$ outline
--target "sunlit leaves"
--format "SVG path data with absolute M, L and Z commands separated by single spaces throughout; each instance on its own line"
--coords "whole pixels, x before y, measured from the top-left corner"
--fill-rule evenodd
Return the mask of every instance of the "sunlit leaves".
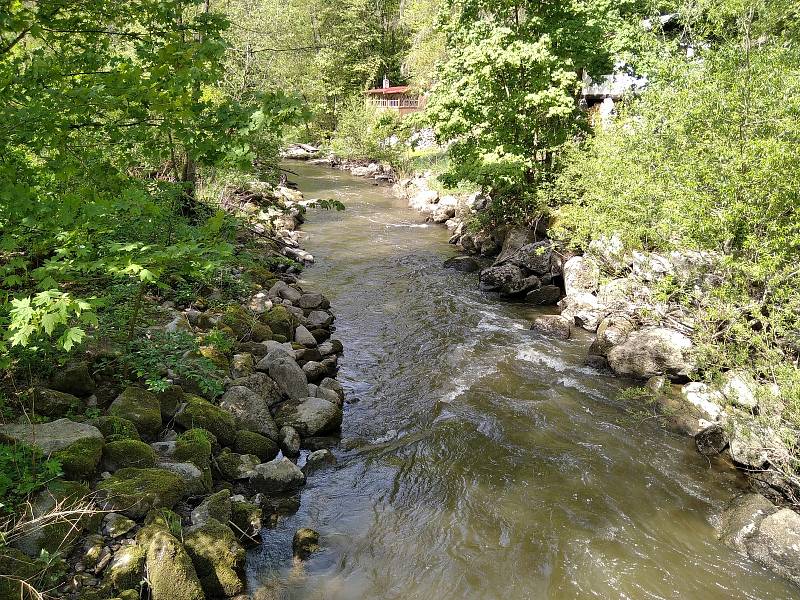
M 57 346 L 68 352 L 85 338 L 85 331 L 79 327 L 69 326 L 70 322 L 97 325 L 97 320 L 89 301 L 73 298 L 68 294 L 54 290 L 47 290 L 31 296 L 11 299 L 10 322 L 8 328 L 8 339 L 12 347 L 17 346 L 27 346 L 33 337 L 41 335 L 52 337 L 58 330 L 65 328 L 56 341 Z

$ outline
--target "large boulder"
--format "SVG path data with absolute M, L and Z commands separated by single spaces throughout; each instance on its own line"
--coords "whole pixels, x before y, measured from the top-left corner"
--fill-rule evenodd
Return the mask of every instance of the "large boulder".
M 125 545 L 115 552 L 111 561 L 104 572 L 104 583 L 110 585 L 113 589 L 120 591 L 137 588 L 144 576 L 146 557 L 146 548 L 138 544 Z
M 711 422 L 716 421 L 721 417 L 725 400 L 721 393 L 712 387 L 702 382 L 691 382 L 681 386 L 681 395 L 687 402 L 698 409 L 703 415 L 705 419 Z
M 518 266 L 511 263 L 506 263 L 489 267 L 480 272 L 480 278 L 481 288 L 488 291 L 495 291 L 510 296 L 524 293 L 532 289 L 540 287 L 541 283 L 537 277 L 533 276 L 528 276 L 523 269 Z
M 514 264 L 523 268 L 537 275 L 546 275 L 551 273 L 551 264 L 553 253 L 553 242 L 545 240 L 523 246 L 512 255 L 506 259 Z
M 158 434 L 162 427 L 161 404 L 157 396 L 146 390 L 134 387 L 128 387 L 114 400 L 109 408 L 109 414 L 123 418 L 133 422 L 141 436 L 154 437 Z
M 234 443 L 237 428 L 234 417 L 227 411 L 197 396 L 188 395 L 185 404 L 175 417 L 175 422 L 186 429 L 197 428 L 205 429 L 213 434 L 223 446 L 229 446 Z
M 144 517 L 151 509 L 164 507 L 171 508 L 186 494 L 186 484 L 180 475 L 163 469 L 147 468 L 149 469 L 127 468 L 118 471 L 109 478 L 100 482 L 97 486 L 98 498 L 104 502 L 113 512 L 119 512 L 135 520 Z
M 227 481 L 236 481 L 249 478 L 252 474 L 255 467 L 262 463 L 258 456 L 247 454 L 239 454 L 231 451 L 226 448 L 220 454 L 215 457 L 213 465 L 215 475 L 215 479 L 221 479 Z
M 596 331 L 603 319 L 608 313 L 608 309 L 597 298 L 594 294 L 584 291 L 574 291 L 561 299 L 558 304 L 561 309 L 561 315 L 578 326 L 589 331 Z
M 669 258 L 656 253 L 649 253 L 634 251 L 632 254 L 633 258 L 632 273 L 637 278 L 647 282 L 654 282 L 674 273 L 674 267 Z
M 598 264 L 592 258 L 584 256 L 575 256 L 567 260 L 563 267 L 563 272 L 566 294 L 571 295 L 579 293 L 592 293 L 598 290 L 600 270 Z
M 525 298 L 526 302 L 538 306 L 549 306 L 556 305 L 561 298 L 561 289 L 555 285 L 550 284 L 546 285 L 543 285 L 539 288 L 529 291 Z
M 607 356 L 610 367 L 615 373 L 645 379 L 658 375 L 664 375 L 672 379 L 685 379 L 694 368 L 693 344 L 687 336 L 674 330 L 661 327 L 649 327 L 631 333 L 623 343 L 611 349 Z
M 270 403 L 267 398 L 260 396 L 248 388 L 241 386 L 235 386 L 228 389 L 220 400 L 220 407 L 235 416 L 242 427 L 250 431 L 260 433 L 274 440 L 278 440 L 278 430 L 270 411 Z
M 301 469 L 287 458 L 283 457 L 269 462 L 260 464 L 255 467 L 249 479 L 251 488 L 256 491 L 266 493 L 282 493 L 294 491 L 305 483 L 305 476 Z
M 159 528 L 150 538 L 146 554 L 146 565 L 148 577 L 149 588 L 152 600 L 205 600 L 205 595 L 192 561 L 183 546 L 174 536 L 164 529 Z
M 545 335 L 564 340 L 569 339 L 571 332 L 571 323 L 569 319 L 559 315 L 542 315 L 535 318 L 532 324 L 531 328 Z
M 587 249 L 587 254 L 598 262 L 607 271 L 614 274 L 619 273 L 629 268 L 632 262 L 632 256 L 626 251 L 622 241 L 618 234 L 614 234 L 610 237 L 602 235 L 590 242 Z
M 600 361 L 605 367 L 607 353 L 614 347 L 623 343 L 634 330 L 635 326 L 631 320 L 624 316 L 620 315 L 610 315 L 602 320 L 597 329 L 596 336 L 589 349 L 589 363 L 597 365 Z
M 755 380 L 746 371 L 735 370 L 723 373 L 720 391 L 728 403 L 743 409 L 752 411 L 758 407 L 759 395 L 759 386 Z
M 212 598 L 229 598 L 241 593 L 244 589 L 244 583 L 241 574 L 244 566 L 245 550 L 238 542 L 232 530 L 226 525 L 214 518 L 209 518 L 205 523 L 191 527 L 184 533 L 184 544 L 193 563 L 207 597 Z
M 469 256 L 457 256 L 446 260 L 444 263 L 444 268 L 453 269 L 461 272 L 472 273 L 480 270 L 480 263 L 475 259 Z
M 235 379 L 230 382 L 228 389 L 239 386 L 247 388 L 251 390 L 266 401 L 270 407 L 281 401 L 281 391 L 275 381 L 270 378 L 266 373 L 258 371 L 248 376 Z M 259 365 L 263 364 L 259 361 Z
M 292 339 L 295 323 L 295 318 L 291 312 L 284 306 L 278 305 L 260 315 L 259 321 L 269 327 L 273 333 L 284 337 L 286 341 Z M 294 289 L 287 286 L 282 290 Z M 302 295 L 298 292 L 298 301 Z
M 279 427 L 288 426 L 294 428 L 304 438 L 337 431 L 341 427 L 342 417 L 342 407 L 325 399 L 308 397 L 297 401 L 288 401 L 279 408 L 275 416 L 276 421 Z
M 112 473 L 120 469 L 129 467 L 148 468 L 155 466 L 156 460 L 156 454 L 151 446 L 138 440 L 125 439 L 107 443 L 104 448 L 102 459 L 103 469 Z
M 33 403 L 30 409 L 34 414 L 50 417 L 57 417 L 72 413 L 73 414 L 83 413 L 85 406 L 85 402 L 74 395 L 56 390 L 39 388 L 33 391 Z
M 509 259 L 525 246 L 534 243 L 536 239 L 536 232 L 526 227 L 515 226 L 509 228 L 505 233 L 502 244 L 502 248 L 495 263 L 499 264 Z
M 231 491 L 227 489 L 223 489 L 218 492 L 210 495 L 204 499 L 202 503 L 195 508 L 191 513 L 191 520 L 193 525 L 201 525 L 207 523 L 209 519 L 215 519 L 222 523 L 226 523 L 231 520 L 232 512 Z
M 258 433 L 242 430 L 237 433 L 236 439 L 233 448 L 234 452 L 241 454 L 255 455 L 263 462 L 271 460 L 278 454 L 279 450 L 278 444 L 274 440 L 279 438 L 276 433 L 276 438 L 271 439 Z
M 50 384 L 51 389 L 81 397 L 89 396 L 95 392 L 96 385 L 89 371 L 88 363 L 84 362 L 68 365 L 58 369 L 51 379 Z

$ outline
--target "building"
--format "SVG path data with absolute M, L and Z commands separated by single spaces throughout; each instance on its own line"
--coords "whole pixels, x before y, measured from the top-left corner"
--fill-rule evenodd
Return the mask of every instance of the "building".
M 374 107 L 382 111 L 396 111 L 400 116 L 404 116 L 416 112 L 421 109 L 424 100 L 417 94 L 411 92 L 410 86 L 391 86 L 389 79 L 385 77 L 383 81 L 383 87 L 371 89 L 365 92 L 366 100 L 367 105 Z

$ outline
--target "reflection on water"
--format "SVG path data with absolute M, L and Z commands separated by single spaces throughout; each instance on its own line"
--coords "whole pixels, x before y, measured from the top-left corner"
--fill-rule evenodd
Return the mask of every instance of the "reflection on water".
M 307 248 L 318 260 L 304 275 L 306 282 L 330 297 L 345 350 L 340 378 L 354 404 L 347 405 L 337 469 L 310 476 L 299 511 L 264 533 L 264 544 L 247 557 L 251 584 L 264 583 L 281 598 L 346 600 L 375 599 L 686 598 L 792 598 L 795 589 L 717 542 L 710 521 L 736 492 L 736 474 L 712 468 L 687 439 L 664 431 L 651 421 L 631 422 L 617 397 L 624 383 L 583 366 L 587 337 L 564 342 L 543 338 L 527 329 L 533 309 L 497 301 L 477 290 L 476 276 L 442 269 L 443 260 L 455 254 L 444 229 L 427 225 L 387 190 L 327 168 L 292 164 L 306 197 L 333 197 L 347 204 L 346 213 L 313 212 L 305 226 Z M 295 529 L 307 526 L 321 531 L 325 549 L 303 565 L 292 563 L 290 542 Z

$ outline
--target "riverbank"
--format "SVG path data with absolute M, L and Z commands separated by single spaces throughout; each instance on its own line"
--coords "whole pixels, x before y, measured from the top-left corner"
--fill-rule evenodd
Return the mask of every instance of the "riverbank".
M 780 574 L 800 584 L 796 574 L 800 556 L 793 550 L 800 535 L 800 516 L 796 513 L 798 488 L 787 432 L 780 421 L 781 408 L 775 387 L 757 382 L 745 371 L 730 371 L 714 382 L 695 380 L 698 348 L 692 340 L 697 317 L 669 293 L 670 289 L 694 289 L 699 295 L 725 277 L 720 256 L 707 252 L 644 253 L 625 249 L 619 239 L 599 238 L 583 251 L 571 250 L 567 244 L 550 239 L 545 222 L 532 229 L 506 226 L 473 228 L 488 202 L 477 194 L 461 197 L 439 193 L 430 182 L 430 175 L 422 174 L 395 182 L 394 191 L 431 222 L 448 227 L 451 243 L 467 256 L 449 261 L 446 266 L 466 272 L 479 272 L 480 288 L 513 301 L 558 309 L 559 315 L 538 315 L 530 326 L 540 334 L 568 340 L 577 328 L 595 335 L 585 354 L 588 366 L 644 382 L 625 393 L 631 413 L 657 419 L 663 426 L 694 439 L 696 450 L 708 459 L 735 468 L 745 475 L 752 495 L 735 498 L 720 521 L 719 538 Z M 356 176 L 371 178 L 384 170 L 377 163 L 358 165 L 344 163 L 341 167 Z M 769 498 L 772 509 L 766 511 L 757 496 Z
M 244 566 L 246 549 L 260 545 L 263 527 L 278 515 L 295 510 L 307 481 L 337 462 L 330 449 L 342 424 L 344 390 L 336 379 L 343 344 L 332 337 L 335 328 L 328 298 L 297 283 L 301 266 L 314 261 L 300 246 L 300 229 L 308 203 L 297 190 L 255 182 L 225 195 L 222 207 L 237 219 L 236 250 L 261 257 L 263 267 L 232 271 L 233 287 L 218 280 L 189 299 L 167 293 L 143 295 L 140 309 L 148 321 L 127 346 L 141 348 L 136 357 L 158 373 L 157 381 L 123 377 L 122 350 L 112 340 L 95 339 L 81 358 L 66 364 L 45 381 L 35 377 L 17 400 L 26 411 L 0 425 L 0 439 L 12 446 L 37 448 L 55 461 L 53 477 L 6 526 L 5 547 L 0 552 L 2 597 L 19 597 L 21 584 L 69 599 L 137 598 L 144 593 L 177 600 L 240 596 L 246 591 Z M 286 548 L 301 560 L 318 548 L 318 533 L 308 529 Z

